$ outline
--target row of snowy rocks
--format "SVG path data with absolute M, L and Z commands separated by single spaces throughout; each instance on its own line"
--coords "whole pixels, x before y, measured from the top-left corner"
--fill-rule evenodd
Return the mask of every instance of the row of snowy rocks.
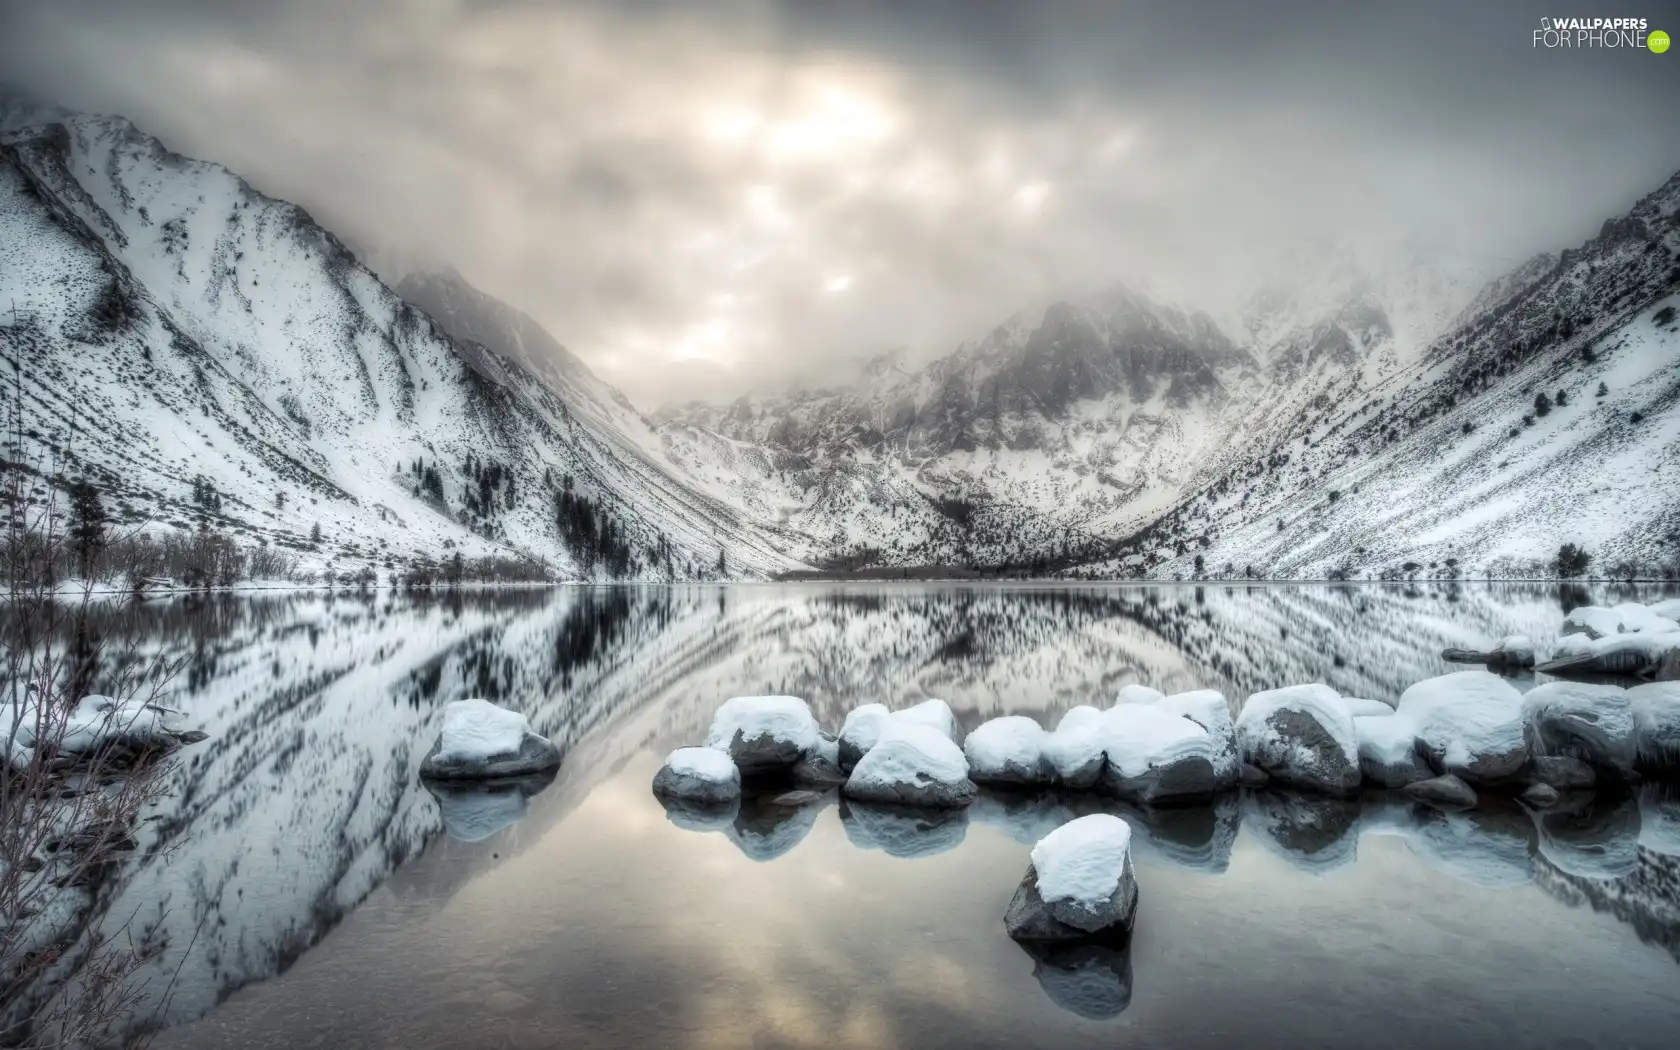
M 1489 651 L 1449 648 L 1441 655 L 1451 661 L 1484 663 L 1494 667 L 1515 669 L 1532 668 L 1551 675 L 1616 675 L 1654 678 L 1659 681 L 1680 681 L 1680 599 L 1669 599 L 1649 604 L 1630 602 L 1609 606 L 1581 606 L 1568 612 L 1548 655 L 1540 660 L 1535 644 L 1525 635 L 1506 636 Z
M 978 784 L 1097 789 L 1140 804 L 1190 803 L 1243 784 L 1267 783 L 1340 797 L 1366 786 L 1404 790 L 1416 798 L 1446 806 L 1474 806 L 1478 789 L 1520 791 L 1531 804 L 1548 805 L 1563 791 L 1591 787 L 1600 777 L 1631 779 L 1680 767 L 1680 684 L 1656 683 L 1633 688 L 1554 681 L 1522 695 L 1504 679 L 1485 671 L 1465 671 L 1418 682 L 1395 705 L 1341 695 L 1320 682 L 1251 694 L 1234 720 L 1225 696 L 1213 689 L 1167 695 L 1140 685 L 1126 686 L 1109 709 L 1075 706 L 1050 731 L 1025 715 L 987 720 L 964 738 L 954 714 L 943 700 L 929 700 L 895 713 L 880 704 L 867 704 L 850 712 L 836 737 L 823 733 L 804 700 L 787 696 L 736 697 L 718 708 L 705 745 L 674 750 L 654 778 L 655 794 L 702 803 L 723 803 L 740 796 L 743 777 L 775 776 L 813 787 L 833 787 L 856 800 L 933 807 L 962 807 L 974 801 Z

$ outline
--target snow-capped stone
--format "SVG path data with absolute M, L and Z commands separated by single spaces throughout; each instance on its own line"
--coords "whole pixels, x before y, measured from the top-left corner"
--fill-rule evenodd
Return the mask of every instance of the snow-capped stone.
M 820 744 L 820 730 L 805 700 L 789 696 L 746 696 L 728 699 L 714 715 L 705 745 L 728 753 L 742 774 L 747 776 L 789 769 Z
M 1157 702 L 1158 708 L 1187 718 L 1201 726 L 1208 734 L 1214 749 L 1213 763 L 1215 775 L 1221 789 L 1235 785 L 1242 762 L 1236 736 L 1235 722 L 1230 713 L 1230 705 L 1223 694 L 1215 690 L 1196 690 L 1170 695 Z
M 1528 762 L 1528 750 L 1523 741 L 1522 695 L 1504 679 L 1488 671 L 1463 671 L 1424 680 L 1409 687 L 1400 698 L 1395 717 L 1411 720 L 1421 750 L 1434 768 L 1458 776 L 1474 787 L 1513 777 Z
M 558 747 L 533 731 L 524 715 L 477 698 L 451 702 L 445 706 L 439 738 L 421 763 L 420 776 L 441 780 L 516 777 L 546 772 L 557 768 L 561 759 Z
M 1658 616 L 1680 625 L 1680 598 L 1671 598 L 1648 604 L 1647 608 L 1653 615 Z
M 76 755 L 89 753 L 113 746 L 135 749 L 172 747 L 182 738 L 165 725 L 165 710 L 143 697 L 135 697 L 125 700 L 91 694 L 83 697 L 70 711 L 52 708 L 42 717 L 32 699 L 0 705 L 0 737 L 8 746 L 9 763 L 28 763 L 28 752 L 43 742 L 37 739 L 38 733 L 45 736 L 45 744 L 58 753 Z
M 874 746 L 858 761 L 842 790 L 847 797 L 866 801 L 940 807 L 961 807 L 972 803 L 978 791 L 968 776 L 968 763 L 961 749 L 937 729 L 929 725 L 895 718 L 886 721 Z
M 1676 620 L 1640 603 L 1626 602 L 1612 607 L 1584 606 L 1571 610 L 1566 616 L 1560 634 L 1567 636 L 1581 632 L 1593 641 L 1625 633 L 1655 633 L 1672 632 L 1680 628 Z
M 1451 773 L 1407 784 L 1401 791 L 1407 796 L 1437 807 L 1465 809 L 1474 807 L 1478 800 L 1476 793 L 1463 779 Z
M 891 716 L 890 710 L 882 703 L 867 703 L 851 710 L 846 716 L 837 739 L 838 764 L 842 770 L 850 770 L 864 754 L 874 746 L 885 723 Z
M 1132 683 L 1120 688 L 1114 701 L 1114 705 L 1141 704 L 1154 704 L 1165 698 L 1165 694 L 1157 689 L 1136 683 Z
M 1244 761 L 1254 765 L 1282 784 L 1336 795 L 1347 795 L 1357 790 L 1360 780 L 1357 738 L 1351 717 L 1337 692 L 1321 682 L 1260 692 L 1249 697 L 1238 717 L 1236 727 Z
M 1041 839 L 1032 849 L 1032 862 L 1005 914 L 1006 930 L 1013 939 L 1035 941 L 1084 939 L 1099 935 L 1114 936 L 1129 934 L 1134 921 L 1138 895 L 1131 859 L 1131 830 L 1125 821 L 1108 813 L 1077 818 Z
M 1633 687 L 1627 691 L 1634 715 L 1637 765 L 1641 771 L 1659 773 L 1680 770 L 1680 682 L 1660 682 Z
M 1152 704 L 1130 703 L 1118 705 L 1104 713 L 1102 730 L 1105 735 L 1104 749 L 1108 762 L 1102 781 L 1105 787 L 1119 797 L 1146 804 L 1212 795 L 1221 785 L 1214 768 L 1219 748 L 1205 729 L 1197 723 Z
M 1046 734 L 1043 746 L 1044 756 L 1061 784 L 1068 788 L 1087 789 L 1095 786 L 1100 780 L 1107 765 L 1105 724 L 1102 711 L 1088 705 L 1080 705 L 1069 710 L 1058 723 L 1054 732 Z
M 959 742 L 961 738 L 960 726 L 949 704 L 941 699 L 929 699 L 894 713 L 893 717 L 912 723 L 930 726 L 953 742 Z
M 968 761 L 970 778 L 980 784 L 1011 784 L 1020 785 L 1041 783 L 1049 779 L 1048 765 L 1044 756 L 1045 732 L 1033 718 L 1022 716 L 1006 716 L 986 721 L 968 735 L 962 748 Z
M 1534 755 L 1574 757 L 1598 769 L 1625 774 L 1633 771 L 1637 750 L 1636 726 L 1632 705 L 1626 690 L 1610 685 L 1558 681 L 1539 685 L 1523 697 L 1523 714 L 1529 751 Z
M 1397 717 L 1391 714 L 1363 716 L 1353 719 L 1357 743 L 1360 770 L 1364 779 L 1384 787 L 1397 788 L 1432 777 L 1433 773 L 1417 754 L 1416 737 L 1411 720 Z
M 1339 698 L 1339 702 L 1352 718 L 1393 715 L 1394 711 L 1393 706 L 1377 700 L 1343 696 Z
M 1553 675 L 1602 674 L 1648 676 L 1656 674 L 1673 652 L 1680 648 L 1680 630 L 1633 632 L 1596 637 L 1580 634 L 1572 634 L 1560 638 L 1550 660 L 1536 666 L 1538 671 Z
M 722 803 L 741 796 L 741 780 L 739 770 L 727 753 L 711 747 L 685 747 L 673 751 L 656 774 L 653 783 L 654 794 L 710 803 Z
M 1494 665 L 1516 668 L 1524 668 L 1533 667 L 1536 662 L 1536 651 L 1533 643 L 1526 635 L 1509 635 L 1502 639 L 1490 654 L 1488 662 Z

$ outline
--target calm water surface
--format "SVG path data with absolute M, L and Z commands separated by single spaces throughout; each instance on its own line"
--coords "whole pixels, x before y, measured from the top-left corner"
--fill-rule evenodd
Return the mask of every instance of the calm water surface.
M 1631 593 L 1467 584 L 1405 587 L 766 586 L 522 591 L 429 598 L 288 597 L 159 604 L 108 616 L 99 631 L 184 660 L 176 701 L 213 735 L 188 755 L 135 863 L 100 904 L 112 925 L 130 914 L 163 948 L 150 963 L 160 1047 L 791 1047 L 1672 1046 L 1680 1019 L 1680 798 L 1656 788 L 1542 816 L 1499 804 L 1452 818 L 1375 796 L 1351 803 L 1258 792 L 1197 809 L 1151 813 L 1114 808 L 1135 825 L 1141 904 L 1131 949 L 1035 958 L 1004 936 L 1002 915 L 1037 837 L 1072 815 L 1115 804 L 1079 797 L 987 795 L 970 811 L 941 818 L 844 805 L 832 796 L 801 807 L 749 801 L 731 820 L 667 813 L 648 786 L 664 753 L 702 738 L 712 710 L 731 694 L 776 692 L 804 696 L 830 728 L 856 703 L 945 697 L 968 727 L 1005 712 L 1054 718 L 1136 680 L 1167 690 L 1212 686 L 1237 699 L 1259 688 L 1322 679 L 1347 693 L 1392 700 L 1412 681 L 1448 670 L 1437 653 L 1519 631 L 1549 640 L 1568 606 Z M 553 782 L 435 796 L 414 777 L 444 702 L 473 695 L 519 707 L 567 753 Z

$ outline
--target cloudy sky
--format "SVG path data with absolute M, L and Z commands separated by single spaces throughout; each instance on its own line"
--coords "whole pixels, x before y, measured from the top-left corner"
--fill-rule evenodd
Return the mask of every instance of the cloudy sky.
M 1015 312 L 1126 280 L 1170 298 L 1227 312 L 1282 264 L 1349 254 L 1379 269 L 1432 254 L 1491 266 L 1580 240 L 1680 167 L 1680 51 L 1534 50 L 1531 35 L 1543 15 L 1672 17 L 1676 5 L 1506 3 L 1178 2 L 935 0 L 0 0 L 0 77 L 74 107 L 123 112 L 179 150 L 228 164 L 268 193 L 296 201 L 389 268 L 450 263 L 476 284 L 526 310 L 643 405 L 846 377 L 860 358 L 900 346 L 927 357 Z

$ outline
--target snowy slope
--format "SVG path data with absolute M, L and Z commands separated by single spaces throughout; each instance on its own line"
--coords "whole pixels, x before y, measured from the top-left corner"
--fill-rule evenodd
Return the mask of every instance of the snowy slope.
M 1279 440 L 1256 446 L 1246 457 L 1090 569 L 1097 572 L 1192 576 L 1197 555 L 1206 574 L 1325 576 L 1546 574 L 1562 543 L 1586 546 L 1598 571 L 1660 571 L 1680 565 L 1680 296 L 1680 179 L 1678 175 L 1591 241 L 1549 263 L 1536 259 L 1494 285 L 1458 327 L 1433 343 L 1422 358 L 1356 396 L 1331 400 L 1294 420 Z
M 176 156 L 120 118 L 69 116 L 58 122 L 12 128 L 0 153 L 0 354 L 17 367 L 28 432 L 22 454 L 97 481 L 122 520 L 159 529 L 209 523 L 242 541 L 290 546 L 314 567 L 384 569 L 410 556 L 513 554 L 546 561 L 563 576 L 600 575 L 605 561 L 563 534 L 556 502 L 564 490 L 616 530 L 623 570 L 635 575 L 689 577 L 712 572 L 726 549 L 731 571 L 755 575 L 795 565 L 734 509 L 691 488 L 659 458 L 645 423 L 574 360 L 452 337 L 437 321 L 390 291 L 300 208 L 267 198 L 221 167 Z M 534 375 L 519 362 L 548 362 Z M 641 437 L 619 429 L 639 422 Z

